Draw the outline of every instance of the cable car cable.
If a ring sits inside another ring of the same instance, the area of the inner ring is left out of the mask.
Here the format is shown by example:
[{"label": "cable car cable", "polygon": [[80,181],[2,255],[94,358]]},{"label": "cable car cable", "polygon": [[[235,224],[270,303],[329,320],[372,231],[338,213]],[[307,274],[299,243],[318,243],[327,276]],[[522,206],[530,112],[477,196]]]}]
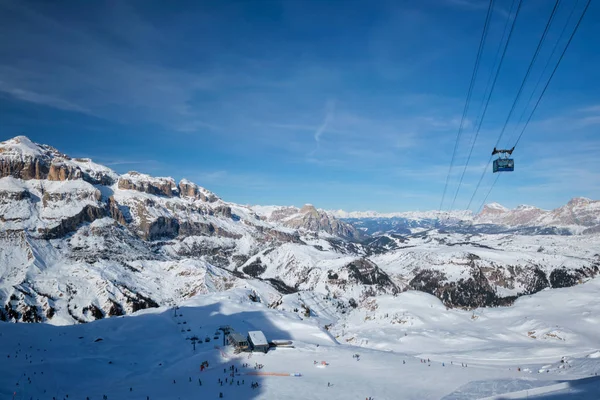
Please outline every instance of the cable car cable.
[{"label": "cable car cable", "polygon": [[[517,14],[511,18],[517,0],[513,0],[508,14],[506,20],[502,36],[498,44],[498,48],[497,48],[493,66],[492,71],[497,70],[499,63],[500,55],[502,52],[503,47],[502,45],[505,41],[508,31],[509,24],[512,20],[516,19]],[[477,115],[480,116],[482,115],[485,103],[486,95],[489,91],[493,76],[495,74],[491,73],[486,84],[483,97]],[[474,126],[478,126],[481,118],[477,117],[476,121]]]},{"label": "cable car cable", "polygon": [[562,0],[556,0],[556,1],[543,33],[541,38],[535,51],[526,73],[525,77],[524,77],[518,92],[510,110],[501,132],[496,143],[495,147],[497,147],[505,131],[509,121],[520,98],[523,90],[528,79],[529,75],[538,56],[542,46],[545,41],[548,31],[553,21],[556,14],[556,11],[561,1]]},{"label": "cable car cable", "polygon": [[551,74],[534,107],[526,123],[520,133],[514,146],[515,147],[517,146],[530,121],[546,91],[560,64],[580,25],[589,7],[591,0],[588,0],[584,9],[569,39],[559,58],[557,63]]},{"label": "cable car cable", "polygon": [[[535,52],[529,65],[520,87],[504,125],[496,143],[495,147],[497,147],[503,135],[507,125],[519,99],[526,82],[541,48],[554,17],[559,4],[561,0],[556,0],[550,16],[546,25]],[[490,157],[483,170],[479,180],[468,204],[467,209],[469,209],[485,175],[485,173],[489,165],[493,158],[493,155]]]},{"label": "cable car cable", "polygon": [[[521,125],[524,120],[525,116],[533,98],[545,75],[548,68],[565,33],[569,25],[580,0],[576,0],[573,6],[565,24],[552,50],[551,54],[548,59],[530,96],[527,102],[527,106],[523,110],[518,122],[515,126],[514,133],[516,133],[518,129],[517,127]],[[512,143],[514,141],[509,139],[508,143]]]},{"label": "cable car cable", "polygon": [[[517,146],[522,136],[538,106],[548,87],[564,56],[582,21],[589,7],[591,0],[588,0],[584,9],[564,48],[558,60],[556,65],[553,70],[533,109],[530,114],[528,119],[521,132],[513,148]],[[496,183],[500,175],[499,174],[493,183],[484,199],[482,204],[479,209],[480,211]],[[475,194],[474,193],[469,204],[470,205],[472,201]],[[479,183],[481,182],[481,178]]]},{"label": "cable car cable", "polygon": [[[522,0],[520,0],[513,20],[511,26],[507,41],[504,46],[498,67],[496,70],[493,82],[485,103],[481,116],[478,120],[478,125],[476,129],[475,136],[470,148],[469,154],[461,175],[458,186],[456,191],[450,208],[453,208],[465,175],[469,163],[471,158],[475,143],[480,132],[481,126],[488,108],[489,103],[499,75],[500,70],[506,54],[507,50],[515,25],[522,4]],[[509,23],[510,15],[506,22]]]},{"label": "cable car cable", "polygon": [[473,89],[480,62],[482,52],[489,27],[489,23],[493,8],[494,0],[490,0],[482,34],[471,79],[463,112],[457,135],[455,144],[449,168],[439,209],[440,212],[442,209],[452,169],[454,165],[457,150],[468,110]]},{"label": "cable car cable", "polygon": [[488,191],[476,214],[479,214],[485,203],[493,188],[501,175],[502,174],[497,174],[495,179],[492,185]]}]

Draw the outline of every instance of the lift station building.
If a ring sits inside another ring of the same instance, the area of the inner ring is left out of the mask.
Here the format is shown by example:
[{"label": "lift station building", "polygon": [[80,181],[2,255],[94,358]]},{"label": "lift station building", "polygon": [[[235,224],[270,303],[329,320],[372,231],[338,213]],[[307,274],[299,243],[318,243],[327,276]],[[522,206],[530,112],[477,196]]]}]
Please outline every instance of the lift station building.
[{"label": "lift station building", "polygon": [[263,332],[261,331],[248,331],[248,340],[250,347],[252,351],[258,351],[262,352],[267,353],[269,348],[269,344]]}]

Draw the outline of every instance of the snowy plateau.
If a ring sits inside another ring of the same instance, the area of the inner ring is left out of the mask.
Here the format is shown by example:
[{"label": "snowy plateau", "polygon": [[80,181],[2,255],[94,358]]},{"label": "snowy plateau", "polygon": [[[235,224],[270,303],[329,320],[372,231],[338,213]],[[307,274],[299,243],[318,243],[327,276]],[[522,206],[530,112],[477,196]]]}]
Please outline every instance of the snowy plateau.
[{"label": "snowy plateau", "polygon": [[[132,172],[119,174],[88,159],[70,157],[53,148],[20,136],[0,143],[0,399],[218,399],[305,399],[600,399],[600,249],[600,202],[578,197],[554,211],[522,206],[512,210],[490,203],[477,216],[465,211],[384,214],[320,210],[313,206],[250,206],[231,203],[193,182]],[[270,343],[293,343],[272,348],[266,353],[240,353],[224,343],[220,328],[226,324],[242,334],[260,329]]]}]

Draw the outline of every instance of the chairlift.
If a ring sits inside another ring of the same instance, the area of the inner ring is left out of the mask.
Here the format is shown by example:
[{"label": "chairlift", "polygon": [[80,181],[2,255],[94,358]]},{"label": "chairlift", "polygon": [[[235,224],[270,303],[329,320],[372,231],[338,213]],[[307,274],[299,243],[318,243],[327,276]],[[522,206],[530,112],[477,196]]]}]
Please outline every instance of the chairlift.
[{"label": "chairlift", "polygon": [[500,154],[498,158],[493,162],[493,173],[500,172],[514,172],[514,159],[508,157],[513,154],[511,153],[514,151],[514,147],[509,150],[500,149],[500,150],[494,147],[492,155]]}]

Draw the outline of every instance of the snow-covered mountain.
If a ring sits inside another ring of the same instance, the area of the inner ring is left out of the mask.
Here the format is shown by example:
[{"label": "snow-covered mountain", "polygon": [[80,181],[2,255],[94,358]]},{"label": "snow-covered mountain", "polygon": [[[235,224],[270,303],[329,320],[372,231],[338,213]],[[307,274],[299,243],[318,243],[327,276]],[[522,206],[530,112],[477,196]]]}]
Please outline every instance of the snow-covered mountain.
[{"label": "snow-covered mountain", "polygon": [[600,232],[600,202],[580,197],[572,199],[565,205],[553,210],[545,210],[529,205],[521,205],[513,209],[509,209],[497,203],[486,204],[477,216],[466,210],[384,213],[379,213],[370,211],[362,212],[330,211],[331,214],[355,226],[358,230],[366,233],[383,232],[408,233],[418,229],[428,229],[440,227],[458,232],[490,232],[497,233],[509,231],[514,231],[537,234],[541,232],[565,234],[586,234]]},{"label": "snow-covered mountain", "polygon": [[287,227],[297,229],[304,229],[314,231],[322,231],[338,237],[352,239],[356,239],[360,238],[360,234],[352,225],[344,223],[337,219],[333,213],[321,209],[317,209],[311,204],[306,204],[301,208],[291,206],[287,207],[271,206],[257,206],[251,207],[255,212],[265,218],[267,221],[279,223]]},{"label": "snow-covered mountain", "polygon": [[[176,305],[198,294],[217,293],[235,286],[261,287],[254,299],[272,307],[280,307],[285,295],[296,292],[308,309],[315,296],[327,296],[335,305],[336,319],[350,307],[361,307],[375,296],[394,296],[407,289],[416,289],[436,295],[447,306],[468,308],[512,303],[516,297],[549,288],[572,286],[598,275],[597,235],[557,236],[522,236],[515,234],[485,234],[468,230],[470,213],[447,214],[445,227],[454,226],[454,231],[436,228],[432,221],[438,214],[406,214],[403,220],[414,224],[400,234],[381,229],[369,230],[355,221],[344,222],[331,213],[308,205],[302,207],[246,206],[228,202],[207,189],[185,179],[178,182],[168,177],[155,177],[132,171],[121,175],[88,159],[72,158],[47,145],[36,144],[22,136],[0,143],[0,320],[70,324],[130,313],[144,308]],[[593,228],[594,219],[593,202],[580,202],[554,214],[541,213],[537,220],[584,221]],[[507,211],[498,207],[497,220]],[[400,217],[378,219],[380,224]]]},{"label": "snow-covered mountain", "polygon": [[[122,175],[86,159],[74,159],[49,146],[33,143],[23,135],[0,144],[0,319],[27,321],[88,321],[152,306],[174,304],[197,293],[221,291],[237,281],[252,277],[267,280],[281,290],[313,289],[328,272],[350,275],[342,286],[358,297],[371,292],[372,287],[361,283],[362,274],[371,274],[377,267],[355,268],[355,264],[364,254],[347,251],[346,238],[356,236],[355,228],[311,207],[280,209],[268,218],[249,207],[226,202],[211,192],[185,179],[177,183],[171,178],[154,177],[133,171]],[[392,293],[397,289],[392,285],[375,287],[382,293]],[[312,270],[310,278],[302,274],[308,269]],[[269,268],[269,262],[277,266],[277,272]],[[335,245],[338,251],[325,250]]]},{"label": "snow-covered mountain", "polygon": [[374,211],[355,211],[349,212],[342,210],[333,210],[329,212],[336,217],[342,219],[380,218],[403,218],[413,220],[433,220],[437,219],[446,220],[452,220],[469,221],[473,219],[473,213],[469,210],[462,210],[440,211],[436,210],[424,211],[394,212],[390,213],[381,213]]},{"label": "snow-covered mountain", "polygon": [[566,205],[553,210],[544,210],[531,206],[523,205],[511,210],[504,207],[496,203],[485,205],[480,214],[476,215],[475,222],[511,226],[563,227],[568,228],[575,233],[591,233],[600,231],[600,201],[595,201],[585,198],[572,198]]}]

